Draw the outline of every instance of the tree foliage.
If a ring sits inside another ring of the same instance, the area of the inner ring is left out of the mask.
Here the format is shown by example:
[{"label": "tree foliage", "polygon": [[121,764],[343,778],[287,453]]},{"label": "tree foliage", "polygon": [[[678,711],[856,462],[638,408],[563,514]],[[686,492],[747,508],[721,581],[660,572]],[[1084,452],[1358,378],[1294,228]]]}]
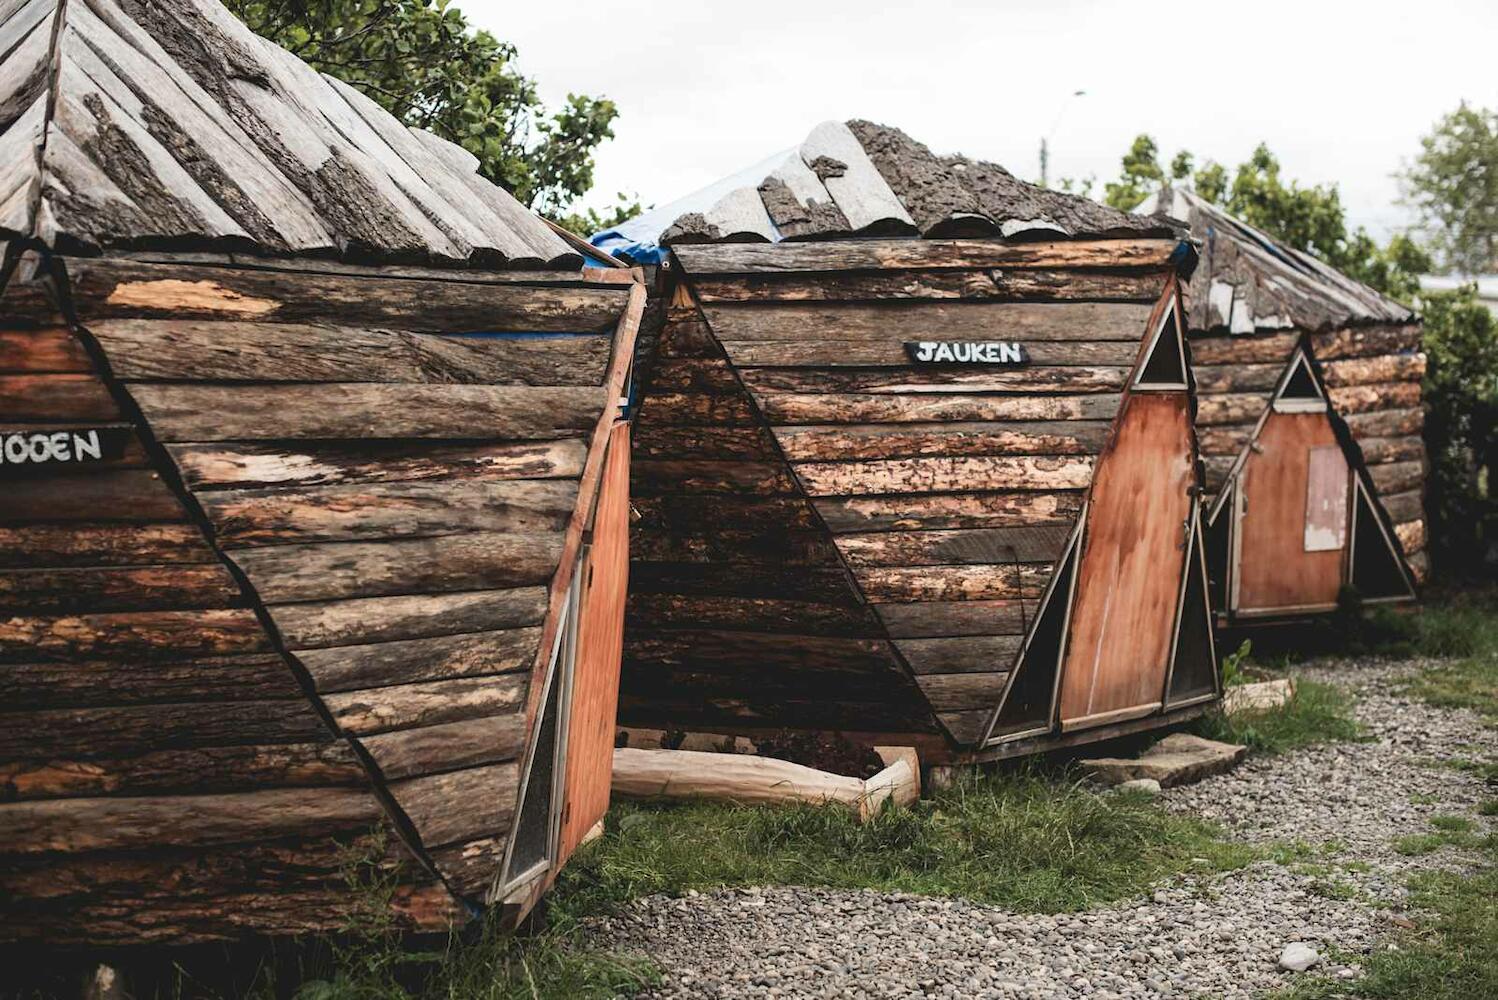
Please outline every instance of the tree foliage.
[{"label": "tree foliage", "polygon": [[462,13],[447,0],[228,0],[229,7],[258,33],[278,43],[314,67],[360,89],[408,125],[425,128],[478,156],[481,173],[541,213],[556,216],[592,186],[595,148],[611,136],[618,110],[610,99],[571,94],[560,108],[551,111],[542,104],[535,82],[517,70],[515,47],[484,31],[473,30]]},{"label": "tree foliage", "polygon": [[1426,404],[1425,435],[1431,468],[1426,497],[1433,557],[1443,571],[1478,577],[1490,572],[1498,556],[1498,500],[1494,493],[1498,478],[1498,319],[1476,296],[1476,287],[1470,284],[1454,292],[1426,294],[1420,299],[1424,321],[1423,346],[1429,360],[1423,395]]},{"label": "tree foliage", "polygon": [[1421,152],[1401,177],[1405,198],[1421,216],[1421,229],[1443,266],[1469,275],[1498,271],[1498,111],[1472,107],[1463,102],[1457,110],[1442,117],[1421,141]]},{"label": "tree foliage", "polygon": [[1418,290],[1418,275],[1430,269],[1430,257],[1409,237],[1397,236],[1382,248],[1363,228],[1349,229],[1336,185],[1303,186],[1283,177],[1281,164],[1268,146],[1261,144],[1233,171],[1210,159],[1197,169],[1192,154],[1182,150],[1172,158],[1168,172],[1160,166],[1158,146],[1151,136],[1139,135],[1122,158],[1120,179],[1105,185],[1105,202],[1124,211],[1132,210],[1166,183],[1189,186],[1201,197],[1293,247],[1316,256],[1353,277],[1391,296],[1407,299]]}]

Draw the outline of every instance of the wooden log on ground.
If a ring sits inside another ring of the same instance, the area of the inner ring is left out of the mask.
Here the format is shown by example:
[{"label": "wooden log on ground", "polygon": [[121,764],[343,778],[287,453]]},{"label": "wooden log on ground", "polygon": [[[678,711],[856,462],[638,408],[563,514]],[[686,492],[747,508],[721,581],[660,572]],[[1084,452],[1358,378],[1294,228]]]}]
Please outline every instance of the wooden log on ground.
[{"label": "wooden log on ground", "polygon": [[902,758],[868,781],[834,774],[785,761],[745,754],[721,754],[679,750],[645,750],[626,747],[614,749],[613,794],[632,799],[702,799],[750,805],[769,805],[798,802],[841,805],[853,811],[860,821],[868,821],[886,801],[911,801],[919,795],[918,767],[912,768],[908,758]]}]

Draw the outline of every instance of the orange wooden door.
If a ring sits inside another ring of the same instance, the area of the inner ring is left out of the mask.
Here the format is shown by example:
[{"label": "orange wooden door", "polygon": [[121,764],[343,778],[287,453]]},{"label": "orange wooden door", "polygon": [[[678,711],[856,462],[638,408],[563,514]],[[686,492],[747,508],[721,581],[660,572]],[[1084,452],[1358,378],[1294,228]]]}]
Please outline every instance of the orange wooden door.
[{"label": "orange wooden door", "polygon": [[1244,612],[1323,608],[1335,606],[1342,581],[1345,558],[1349,469],[1326,413],[1270,413],[1241,474],[1234,611]]},{"label": "orange wooden door", "polygon": [[1187,398],[1184,393],[1135,393],[1127,399],[1114,444],[1100,458],[1090,499],[1068,645],[1061,680],[1060,714],[1063,729],[1083,728],[1147,714],[1162,703],[1184,558],[1185,527],[1192,508],[1191,432]]},{"label": "orange wooden door", "polygon": [[605,813],[609,805],[628,569],[630,425],[621,421],[611,432],[587,563],[580,569],[583,574],[578,639],[568,731],[563,805],[558,864],[567,859],[587,832]]}]

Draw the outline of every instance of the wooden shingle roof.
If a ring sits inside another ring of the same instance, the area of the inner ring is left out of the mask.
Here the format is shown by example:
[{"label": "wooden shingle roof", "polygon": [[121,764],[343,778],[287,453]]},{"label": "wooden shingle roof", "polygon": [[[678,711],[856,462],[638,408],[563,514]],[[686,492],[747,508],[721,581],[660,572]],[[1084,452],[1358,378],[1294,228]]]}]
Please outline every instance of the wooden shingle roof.
[{"label": "wooden shingle roof", "polygon": [[1226,330],[1235,333],[1295,329],[1313,332],[1373,323],[1409,323],[1416,318],[1412,311],[1306,253],[1287,246],[1191,192],[1167,189],[1140,206],[1140,211],[1162,213],[1189,225],[1192,237],[1202,244],[1200,266],[1194,271],[1189,290],[1189,326],[1194,331]]},{"label": "wooden shingle roof", "polygon": [[595,239],[600,246],[649,246],[717,242],[768,242],[874,236],[941,238],[976,238],[1036,235],[1050,238],[1174,234],[1169,222],[1121,212],[1074,195],[1039,187],[1018,179],[999,165],[955,155],[938,155],[898,129],[860,120],[820,123],[801,144],[677,202],[644,213]]},{"label": "wooden shingle roof", "polygon": [[0,239],[34,239],[58,249],[87,253],[121,249],[240,250],[276,256],[321,256],[491,267],[579,267],[583,258],[511,195],[477,175],[478,160],[458,146],[406,126],[354,88],[317,71],[245,26],[216,0],[0,0]]}]

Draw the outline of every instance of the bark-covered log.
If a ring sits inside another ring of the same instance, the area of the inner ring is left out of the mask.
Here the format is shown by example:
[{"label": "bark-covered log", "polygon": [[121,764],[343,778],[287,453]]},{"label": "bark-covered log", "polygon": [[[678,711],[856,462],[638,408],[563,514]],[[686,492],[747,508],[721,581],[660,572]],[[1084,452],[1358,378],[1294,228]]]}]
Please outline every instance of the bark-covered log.
[{"label": "bark-covered log", "polygon": [[83,472],[7,481],[0,493],[0,521],[93,521],[143,522],[182,520],[186,515],[178,498],[153,470],[146,469],[119,469],[92,473]]},{"label": "bark-covered log", "polygon": [[890,636],[897,639],[934,638],[949,636],[980,635],[1022,635],[1038,610],[1019,600],[976,600],[901,604],[879,604],[874,607]]},{"label": "bark-covered log", "polygon": [[512,673],[492,676],[468,677],[420,683],[403,684],[325,695],[324,701],[337,724],[347,731],[361,736],[514,712],[521,706],[530,679],[525,674]]},{"label": "bark-covered log", "polygon": [[129,611],[228,607],[241,602],[240,590],[221,563],[163,565],[162,566],[0,570],[0,614]]},{"label": "bark-covered log", "polygon": [[306,667],[321,693],[349,691],[386,685],[515,671],[528,667],[535,656],[540,630],[536,627],[467,633],[295,651],[296,658]]},{"label": "bark-covered log", "polygon": [[289,648],[304,650],[315,647],[343,646],[499,629],[511,629],[538,624],[546,611],[546,592],[543,586],[430,595],[413,595],[301,603],[276,608],[275,622]]},{"label": "bark-covered log", "polygon": [[0,566],[20,568],[39,566],[64,567],[68,566],[145,565],[205,562],[213,559],[213,552],[205,542],[198,527],[189,523],[79,524],[30,524],[15,526],[0,526]]},{"label": "bark-covered log", "polygon": [[511,762],[392,782],[389,787],[391,794],[415,826],[425,847],[430,848],[472,839],[484,834],[504,834],[509,830],[514,813],[519,779],[519,765]]},{"label": "bark-covered log", "polygon": [[1029,342],[1064,340],[1113,340],[1139,343],[1145,336],[1151,305],[1086,302],[1037,303],[883,301],[869,304],[837,303],[776,303],[772,308],[761,305],[708,304],[703,310],[713,331],[722,341],[775,341],[800,342],[811,337],[826,336],[844,340],[886,341],[895,329],[907,340],[1017,340]]},{"label": "bark-covered log", "polygon": [[844,273],[825,275],[755,275],[721,278],[692,277],[692,289],[702,302],[783,301],[857,301],[899,299],[958,299],[1047,301],[1152,302],[1160,296],[1165,281],[1158,272],[1116,273],[1033,268],[1029,269],[985,269],[938,271],[892,270],[872,274]]},{"label": "bark-covered log", "polygon": [[701,493],[721,493],[759,496],[795,494],[796,484],[782,463],[766,462],[639,459],[631,464],[631,492],[646,496]]},{"label": "bark-covered log", "polygon": [[740,370],[745,383],[758,396],[765,393],[830,394],[1011,393],[1028,396],[1074,393],[1111,393],[1123,389],[1128,368],[1093,366],[1063,367],[1034,366],[1020,369],[977,370],[958,369],[948,370],[917,369],[893,371],[882,369],[794,369],[760,368]]},{"label": "bark-covered log", "polygon": [[990,395],[940,391],[938,386],[902,393],[812,393],[763,391],[756,394],[756,401],[772,423],[793,425],[928,422],[947,422],[1109,420],[1118,412],[1119,396],[1109,393],[1058,396]]},{"label": "bark-covered log", "polygon": [[922,692],[937,712],[957,712],[975,710],[991,710],[998,704],[1008,677],[1007,669],[994,672],[971,672],[925,675],[918,678]]},{"label": "bark-covered log", "polygon": [[816,509],[833,532],[854,532],[888,530],[922,530],[1035,525],[1064,525],[1072,523],[1081,508],[1081,490],[1064,491],[963,493],[815,499]]},{"label": "bark-covered log", "polygon": [[0,374],[87,373],[93,371],[93,365],[82,345],[67,327],[46,327],[33,330],[14,330],[0,329]]},{"label": "bark-covered log", "polygon": [[[724,341],[723,345],[729,357],[736,365],[772,367],[838,367],[861,366],[909,367],[912,363],[904,342],[915,340],[899,327],[890,327],[888,340],[842,340],[835,331],[829,331],[826,339],[799,341]],[[1070,341],[1042,342],[1019,341],[1031,363],[1044,366],[1129,366],[1136,360],[1140,348],[1134,341]]]},{"label": "bark-covered log", "polygon": [[20,374],[16,375],[0,375],[0,413],[5,421],[27,421],[104,422],[121,420],[121,414],[106,386],[95,374]]},{"label": "bark-covered log", "polygon": [[473,532],[459,535],[379,542],[334,542],[236,550],[233,555],[265,602],[274,603],[521,587],[547,581],[556,568],[562,541],[556,534],[516,534],[496,532]]},{"label": "bark-covered log", "polygon": [[254,613],[248,609],[131,612],[60,616],[18,616],[0,620],[0,662],[109,658],[130,659],[199,657],[269,651],[270,643]]},{"label": "bark-covered log", "polygon": [[523,713],[510,713],[504,715],[454,722],[363,737],[359,741],[376,763],[385,779],[392,780],[440,771],[465,768],[518,758],[524,751],[526,728]]},{"label": "bark-covered log", "polygon": [[810,494],[839,496],[947,492],[961,490],[1057,490],[1086,488],[1092,480],[1093,462],[1089,456],[1036,456],[1032,457],[918,458],[875,461],[804,463],[793,467],[804,487]]},{"label": "bark-covered log", "polygon": [[84,323],[123,317],[155,317],[270,322],[324,322],[436,332],[505,331],[593,332],[610,329],[623,309],[627,293],[623,288],[547,288],[452,280],[381,279],[379,295],[371,295],[368,277],[315,273],[138,263],[115,259],[71,260],[68,265],[73,303]]},{"label": "bark-covered log", "polygon": [[284,659],[272,653],[202,659],[123,663],[113,660],[67,660],[7,664],[0,672],[0,703],[11,709],[83,708],[153,702],[226,702],[302,698],[302,692]]},{"label": "bark-covered log", "polygon": [[794,462],[823,460],[886,459],[926,456],[1072,455],[1099,453],[1110,425],[1105,421],[1069,421],[955,422],[883,424],[854,426],[797,425],[774,428],[775,437],[787,458]]},{"label": "bark-covered log", "polygon": [[1329,400],[1339,414],[1346,415],[1386,409],[1403,409],[1418,408],[1421,404],[1421,385],[1418,378],[1410,381],[1330,387],[1328,391]]},{"label": "bark-covered log", "polygon": [[1052,562],[1058,557],[1072,529],[1067,525],[1043,525],[1006,528],[875,532],[838,536],[837,546],[853,567],[982,564],[1008,562]]},{"label": "bark-covered log", "polygon": [[689,244],[672,248],[688,273],[695,275],[827,272],[852,270],[993,268],[997,267],[1166,268],[1177,246],[1171,239],[1139,239],[1015,242],[980,240],[846,240],[815,242]]},{"label": "bark-covered log", "polygon": [[[898,639],[895,644],[917,675],[1004,672],[1010,669],[1023,642],[1021,635],[976,635],[972,636]],[[923,690],[927,689],[927,678],[920,678]],[[946,705],[938,708],[970,707]]]},{"label": "bark-covered log", "polygon": [[403,482],[480,477],[488,480],[570,478],[580,475],[587,447],[580,437],[553,441],[494,444],[475,442],[461,445],[371,441],[350,445],[336,445],[283,443],[264,445],[237,443],[172,445],[167,448],[178,464],[189,487],[199,491],[223,487],[246,488],[289,485],[320,486],[353,483]]},{"label": "bark-covered log", "polygon": [[752,597],[675,595],[634,593],[629,596],[627,626],[644,630],[692,627],[721,630],[777,632],[873,638],[879,636],[879,626],[867,610],[852,603],[837,604]]},{"label": "bark-covered log", "polygon": [[1043,564],[1005,564],[984,566],[884,567],[860,569],[857,574],[858,581],[868,598],[876,603],[1016,599],[1038,598],[1051,573],[1051,567]]}]

